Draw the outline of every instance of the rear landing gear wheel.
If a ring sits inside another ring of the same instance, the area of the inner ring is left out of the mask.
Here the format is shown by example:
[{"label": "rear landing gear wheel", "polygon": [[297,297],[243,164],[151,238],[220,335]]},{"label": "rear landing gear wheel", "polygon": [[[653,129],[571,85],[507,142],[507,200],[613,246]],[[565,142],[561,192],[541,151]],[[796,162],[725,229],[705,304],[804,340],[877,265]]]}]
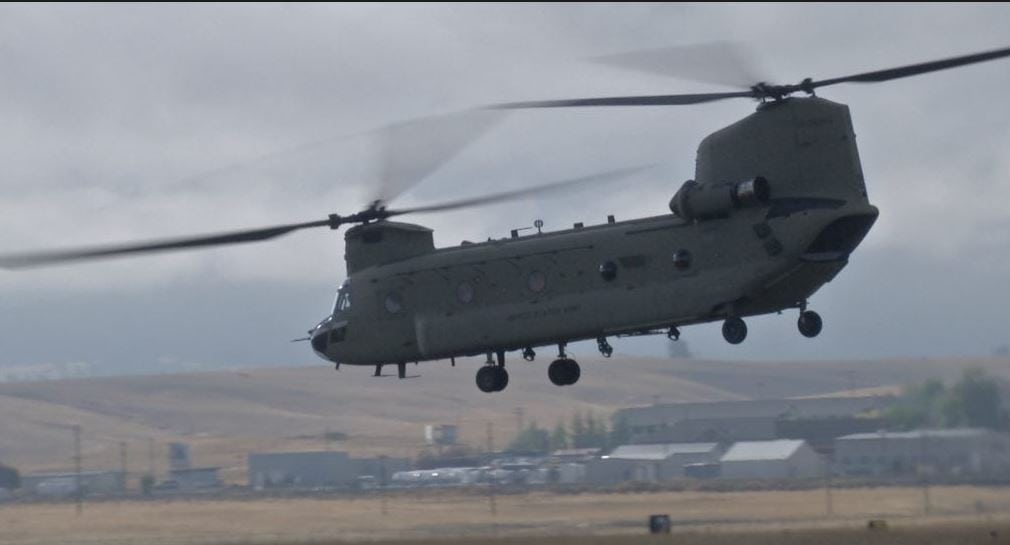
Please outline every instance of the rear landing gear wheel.
[{"label": "rear landing gear wheel", "polygon": [[548,371],[548,375],[551,382],[557,386],[565,386],[575,384],[579,379],[581,375],[580,367],[576,361],[566,358],[556,360],[550,364]]},{"label": "rear landing gear wheel", "polygon": [[726,341],[731,344],[739,344],[744,341],[747,335],[747,328],[746,324],[741,318],[733,316],[726,319],[723,324],[722,329],[722,333]]},{"label": "rear landing gear wheel", "polygon": [[503,367],[492,365],[487,365],[478,370],[475,381],[479,389],[483,392],[488,393],[502,391],[508,385],[509,379],[508,373]]},{"label": "rear landing gear wheel", "polygon": [[822,329],[823,323],[819,314],[813,311],[802,311],[797,323],[798,328],[800,332],[804,337],[811,338],[818,336]]}]

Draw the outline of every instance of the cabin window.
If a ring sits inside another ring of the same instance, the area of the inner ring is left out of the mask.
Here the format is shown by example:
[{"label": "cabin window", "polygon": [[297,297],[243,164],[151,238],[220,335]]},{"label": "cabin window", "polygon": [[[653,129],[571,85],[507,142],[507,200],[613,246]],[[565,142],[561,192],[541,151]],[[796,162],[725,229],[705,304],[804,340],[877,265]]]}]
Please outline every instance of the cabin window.
[{"label": "cabin window", "polygon": [[456,295],[458,301],[463,304],[467,304],[473,301],[474,295],[474,287],[468,282],[463,281],[457,286]]},{"label": "cabin window", "polygon": [[386,297],[384,303],[385,309],[391,314],[395,314],[401,311],[403,306],[402,296],[396,292],[390,292]]},{"label": "cabin window", "polygon": [[334,304],[333,312],[334,314],[348,311],[350,308],[350,304],[349,281],[345,281],[338,291]]},{"label": "cabin window", "polygon": [[532,271],[528,278],[528,288],[535,293],[540,293],[546,288],[547,282],[546,275],[541,271]]},{"label": "cabin window", "polygon": [[692,261],[692,256],[691,252],[685,249],[679,249],[673,255],[673,262],[676,268],[682,271],[690,268]]},{"label": "cabin window", "polygon": [[599,265],[599,272],[602,278],[606,281],[612,281],[616,278],[617,274],[617,265],[612,261],[607,261]]},{"label": "cabin window", "polygon": [[329,334],[329,343],[339,343],[344,341],[346,337],[346,326],[342,326],[331,330]]}]

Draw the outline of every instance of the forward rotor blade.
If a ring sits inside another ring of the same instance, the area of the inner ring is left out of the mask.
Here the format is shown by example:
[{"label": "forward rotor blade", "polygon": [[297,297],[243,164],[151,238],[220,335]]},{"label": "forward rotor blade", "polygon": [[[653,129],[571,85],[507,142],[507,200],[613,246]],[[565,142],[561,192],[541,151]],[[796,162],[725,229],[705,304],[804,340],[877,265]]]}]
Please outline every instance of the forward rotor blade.
[{"label": "forward rotor blade", "polygon": [[419,183],[457,155],[470,144],[478,139],[502,119],[504,113],[480,109],[475,109],[416,119],[391,125],[377,131],[376,138],[378,149],[378,185],[372,200],[388,203],[413,186]]},{"label": "forward rotor blade", "polygon": [[263,241],[279,237],[298,230],[317,227],[340,225],[340,218],[290,224],[225,233],[119,245],[111,245],[33,253],[17,254],[0,256],[0,268],[15,269],[52,265],[77,261],[107,258],[119,256],[224,245]]},{"label": "forward rotor blade", "polygon": [[722,41],[709,43],[638,50],[592,58],[593,62],[628,70],[643,72],[706,83],[711,83],[744,89],[748,89],[758,81],[771,81],[759,68],[759,63],[749,49],[737,42]]},{"label": "forward rotor blade", "polygon": [[487,106],[491,109],[520,109],[574,107],[603,106],[651,106],[674,105],[689,105],[709,102],[732,98],[757,98],[753,91],[740,91],[736,92],[692,94],[609,97],[516,102],[505,103]]},{"label": "forward rotor blade", "polygon": [[873,83],[882,82],[948,69],[1010,56],[1010,47],[996,50],[922,63],[840,77],[812,82],[810,87],[817,88],[844,82]]},{"label": "forward rotor blade", "polygon": [[518,190],[424,206],[411,208],[385,211],[387,216],[442,211],[479,206],[506,201],[515,200],[535,195],[543,195],[579,186],[616,180],[650,168],[652,165],[623,168],[587,176],[559,181],[544,185]]}]

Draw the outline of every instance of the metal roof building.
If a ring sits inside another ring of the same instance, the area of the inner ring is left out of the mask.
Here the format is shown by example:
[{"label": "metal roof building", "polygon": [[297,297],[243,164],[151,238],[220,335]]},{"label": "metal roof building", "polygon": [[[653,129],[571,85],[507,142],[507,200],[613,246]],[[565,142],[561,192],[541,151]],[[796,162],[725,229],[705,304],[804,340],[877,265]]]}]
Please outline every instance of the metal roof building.
[{"label": "metal roof building", "polygon": [[52,496],[69,496],[77,492],[77,483],[79,482],[83,493],[119,493],[125,491],[125,476],[122,472],[114,471],[82,471],[79,475],[75,472],[29,474],[21,476],[21,488],[33,494]]},{"label": "metal roof building", "polygon": [[357,476],[356,466],[345,452],[319,451],[321,452],[299,452],[248,454],[248,474],[250,487],[258,488],[285,487],[311,488],[352,486]]},{"label": "metal roof building", "polygon": [[623,445],[616,448],[607,455],[591,462],[587,468],[587,481],[598,485],[613,484],[625,481],[660,481],[684,477],[684,466],[689,464],[710,463],[717,462],[723,450],[718,443],[680,443]]},{"label": "metal roof building", "polygon": [[744,441],[733,444],[720,459],[722,477],[730,478],[769,479],[796,478],[810,478],[822,475],[824,470],[824,461],[804,440],[781,439],[769,441]]},{"label": "metal roof building", "polygon": [[932,472],[985,474],[1010,473],[1010,435],[992,430],[969,428],[939,430],[920,430],[905,432],[882,432],[851,434],[835,440],[835,459],[836,469],[844,474],[857,475],[908,474],[923,471]]},{"label": "metal roof building", "polygon": [[619,410],[615,415],[615,419],[623,419],[629,427],[635,442],[695,442],[756,440],[773,439],[777,437],[776,422],[783,419],[817,419],[846,417],[878,411],[893,404],[894,396],[864,396],[860,397],[838,397],[752,400],[664,404]]}]

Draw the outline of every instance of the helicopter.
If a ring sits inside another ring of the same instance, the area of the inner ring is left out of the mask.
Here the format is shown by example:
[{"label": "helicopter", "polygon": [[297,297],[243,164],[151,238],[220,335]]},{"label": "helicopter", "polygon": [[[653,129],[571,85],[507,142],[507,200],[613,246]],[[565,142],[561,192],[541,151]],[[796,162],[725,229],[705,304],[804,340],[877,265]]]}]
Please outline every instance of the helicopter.
[{"label": "helicopter", "polygon": [[1010,56],[1010,47],[981,53],[821,80],[805,79],[795,84],[754,83],[748,88],[731,92],[568,99],[503,103],[482,107],[483,112],[552,108],[624,106],[683,106],[741,97],[758,102],[756,112],[705,137],[698,146],[695,173],[671,197],[668,214],[592,225],[577,223],[567,229],[524,233],[514,229],[508,237],[436,249],[431,228],[393,220],[402,215],[442,212],[564,190],[585,184],[612,183],[641,169],[625,168],[527,189],[412,208],[389,208],[389,199],[377,199],[358,212],[310,221],[216,234],[148,242],[0,256],[0,267],[16,269],[111,257],[263,241],[304,229],[349,227],[344,234],[347,274],[328,315],[305,338],[318,356],[335,365],[370,366],[379,377],[385,365],[396,365],[399,378],[405,378],[408,363],[486,355],[474,381],[482,392],[501,392],[509,383],[505,354],[517,351],[526,362],[536,359],[536,349],[555,346],[558,354],[548,366],[548,379],[557,386],[574,385],[582,375],[579,364],[565,352],[568,343],[593,339],[604,358],[613,355],[610,337],[664,335],[676,341],[683,326],[721,321],[724,340],[739,345],[748,337],[745,318],[796,309],[798,333],[810,339],[822,332],[823,320],[809,305],[810,297],[842,271],[878,217],[879,209],[870,203],[848,106],[817,96],[818,89],[841,83],[878,83]]}]

